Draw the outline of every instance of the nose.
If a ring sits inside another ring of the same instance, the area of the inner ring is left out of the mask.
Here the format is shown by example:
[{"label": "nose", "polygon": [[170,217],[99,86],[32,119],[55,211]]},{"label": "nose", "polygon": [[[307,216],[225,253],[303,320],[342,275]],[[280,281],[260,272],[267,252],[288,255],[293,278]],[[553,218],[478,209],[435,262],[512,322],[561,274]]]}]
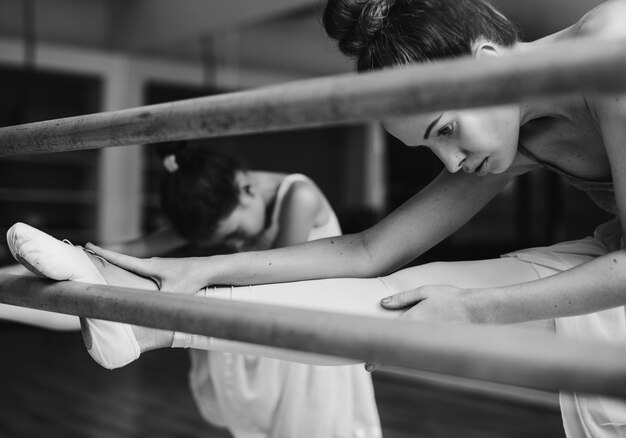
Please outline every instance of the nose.
[{"label": "nose", "polygon": [[437,149],[433,148],[433,151],[444,165],[449,173],[455,173],[461,169],[465,160],[466,154],[456,149],[440,148]]}]

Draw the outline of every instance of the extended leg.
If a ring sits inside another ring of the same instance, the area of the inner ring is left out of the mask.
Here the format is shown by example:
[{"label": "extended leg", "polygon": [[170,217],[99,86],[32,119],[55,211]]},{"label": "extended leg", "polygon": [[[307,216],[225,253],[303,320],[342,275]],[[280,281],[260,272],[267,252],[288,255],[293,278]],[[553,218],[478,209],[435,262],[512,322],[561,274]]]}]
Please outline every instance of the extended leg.
[{"label": "extended leg", "polygon": [[[363,279],[327,279],[245,287],[207,288],[198,293],[204,296],[312,309],[393,318],[400,313],[384,310],[379,303],[381,298],[399,291],[428,284],[438,284],[445,278],[445,283],[465,287],[496,286],[534,280],[537,276],[528,264],[512,259],[498,259],[478,262],[438,263],[409,268],[383,278]],[[172,332],[88,319],[83,332],[89,352],[103,365],[111,368],[122,366],[138,357],[139,353],[153,349],[173,346],[252,354],[315,364],[347,364],[343,360],[241,343],[194,335],[176,335]],[[40,275],[59,280],[71,280],[156,290],[156,285],[151,281],[120,269],[84,252],[78,248],[67,245],[31,227],[21,224],[12,228],[12,238],[9,243],[17,259]],[[102,352],[98,358],[96,350],[90,347],[91,340],[95,344],[103,343],[114,348],[125,344],[118,339],[105,340],[112,335],[120,335],[126,342],[126,352],[115,360],[107,361]]]},{"label": "extended leg", "polygon": [[[445,278],[445,283],[463,287],[492,287],[535,280],[539,277],[529,264],[515,259],[508,258],[481,261],[434,263],[405,269],[385,277],[369,279],[340,278],[251,286],[208,288],[202,290],[197,295],[206,297],[342,313],[391,318],[397,317],[401,312],[395,312],[383,309],[379,303],[381,298],[400,291],[429,284],[440,284]],[[203,336],[177,333],[172,343],[171,332],[161,343],[151,345],[156,348],[173,346],[236,353],[250,354],[318,365],[341,365],[353,362],[322,356],[296,352]],[[525,325],[544,330],[554,330],[552,321],[524,323]],[[150,333],[143,333],[141,337],[140,345],[145,345]],[[114,271],[119,268],[103,263],[101,269]],[[141,329],[151,333],[153,329]]]}]

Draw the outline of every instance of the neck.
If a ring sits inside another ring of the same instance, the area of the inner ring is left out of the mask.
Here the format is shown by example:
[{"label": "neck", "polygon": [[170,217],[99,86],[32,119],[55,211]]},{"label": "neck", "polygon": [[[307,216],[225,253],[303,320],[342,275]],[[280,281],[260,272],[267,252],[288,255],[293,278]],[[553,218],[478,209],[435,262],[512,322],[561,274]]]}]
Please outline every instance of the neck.
[{"label": "neck", "polygon": [[570,106],[566,97],[563,99],[553,99],[524,103],[520,105],[520,126],[522,126],[533,120],[546,117],[557,118],[568,117],[568,113],[566,109]]}]

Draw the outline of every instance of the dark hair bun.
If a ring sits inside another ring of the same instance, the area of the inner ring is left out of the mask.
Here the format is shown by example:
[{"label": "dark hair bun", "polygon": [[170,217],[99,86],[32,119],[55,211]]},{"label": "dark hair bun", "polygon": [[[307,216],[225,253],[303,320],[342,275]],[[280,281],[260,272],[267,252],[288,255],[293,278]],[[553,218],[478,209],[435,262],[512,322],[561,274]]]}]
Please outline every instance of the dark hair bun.
[{"label": "dark hair bun", "polygon": [[329,0],[325,8],[322,21],[325,29],[329,36],[337,41],[340,51],[350,57],[359,58],[368,48],[372,41],[385,26],[386,21],[389,11],[394,4],[396,0]]},{"label": "dark hair bun", "polygon": [[424,62],[467,55],[471,54],[472,44],[483,39],[509,48],[519,41],[517,29],[513,24],[484,0],[328,0],[323,15],[323,23],[326,31],[330,37],[336,40],[342,53],[355,59],[357,71],[368,71],[408,64],[416,62]]}]

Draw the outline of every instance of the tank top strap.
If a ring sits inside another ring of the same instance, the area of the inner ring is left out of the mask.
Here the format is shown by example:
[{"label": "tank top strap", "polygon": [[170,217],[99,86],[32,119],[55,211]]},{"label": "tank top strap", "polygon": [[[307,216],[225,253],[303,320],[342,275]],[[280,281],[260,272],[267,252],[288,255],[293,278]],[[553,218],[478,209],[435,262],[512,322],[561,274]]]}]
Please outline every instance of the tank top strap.
[{"label": "tank top strap", "polygon": [[537,157],[527,149],[521,144],[518,145],[518,150],[520,153],[534,162],[549,170],[553,171],[558,174],[567,177],[576,178],[561,169],[542,160]]}]

